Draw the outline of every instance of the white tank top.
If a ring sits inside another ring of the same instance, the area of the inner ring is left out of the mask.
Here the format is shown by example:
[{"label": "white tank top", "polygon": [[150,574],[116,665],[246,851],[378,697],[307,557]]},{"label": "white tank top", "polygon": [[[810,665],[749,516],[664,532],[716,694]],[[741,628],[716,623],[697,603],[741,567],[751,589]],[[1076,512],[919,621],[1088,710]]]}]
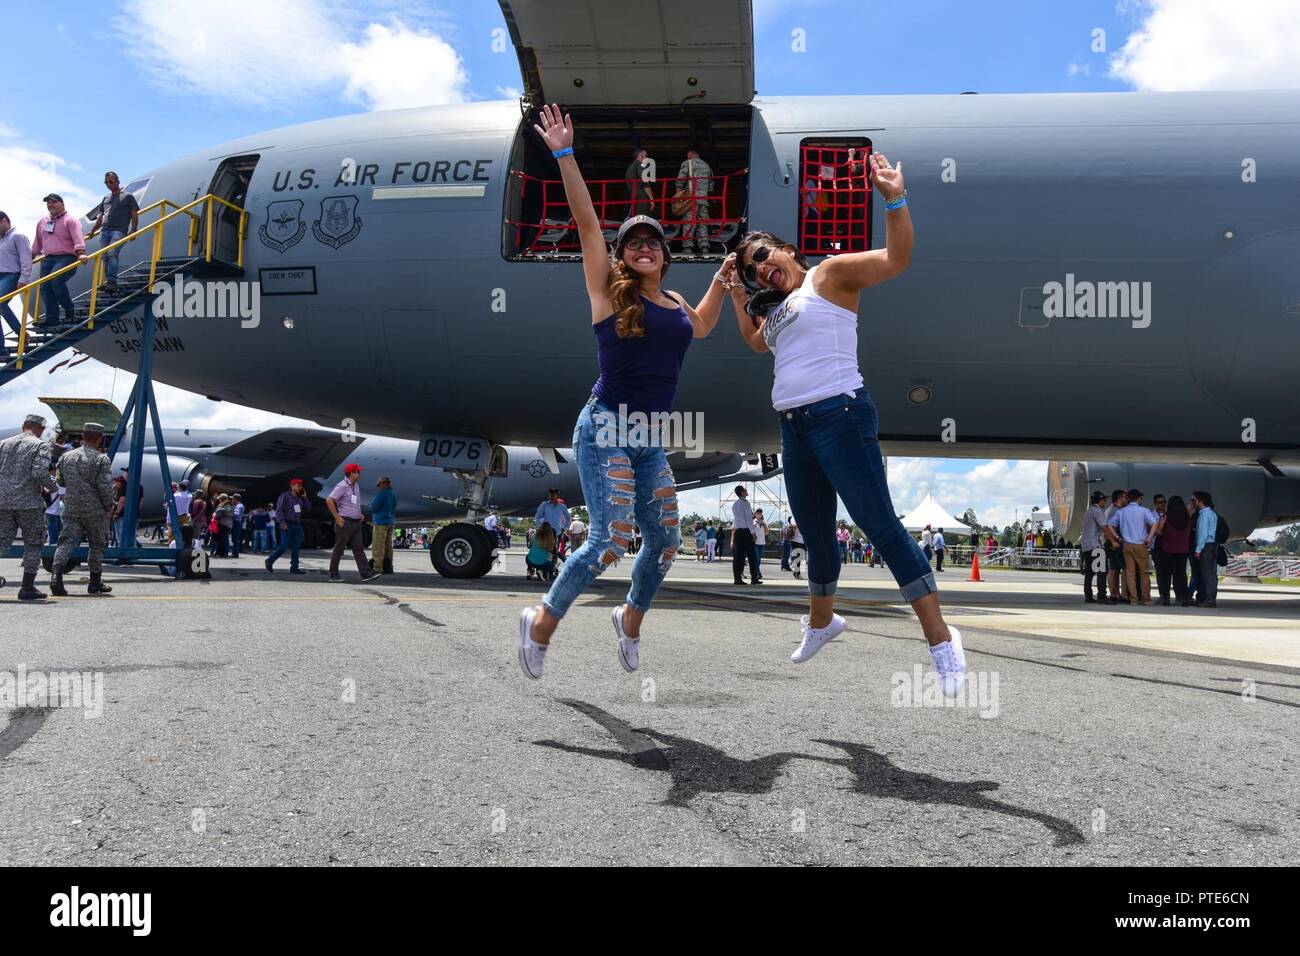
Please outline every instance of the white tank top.
[{"label": "white tank top", "polygon": [[767,319],[763,328],[764,341],[775,358],[772,404],[778,412],[813,403],[836,395],[854,392],[863,386],[857,355],[857,314],[835,304],[813,292],[815,267],[807,273],[802,284]]}]

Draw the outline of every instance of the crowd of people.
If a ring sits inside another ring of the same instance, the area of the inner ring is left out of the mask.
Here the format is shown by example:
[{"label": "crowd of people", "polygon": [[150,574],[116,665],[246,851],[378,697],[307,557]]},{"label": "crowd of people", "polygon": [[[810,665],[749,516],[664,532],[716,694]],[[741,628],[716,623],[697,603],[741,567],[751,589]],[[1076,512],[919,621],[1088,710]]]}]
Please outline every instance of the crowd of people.
[{"label": "crowd of people", "polygon": [[1150,573],[1154,566],[1160,604],[1216,608],[1219,568],[1227,565],[1226,541],[1231,533],[1227,523],[1215,510],[1211,493],[1196,490],[1187,502],[1180,496],[1155,495],[1152,500],[1155,509],[1145,507],[1143,493],[1136,489],[1115,489],[1108,499],[1102,491],[1092,493],[1080,540],[1080,560],[1085,603],[1152,605]]}]

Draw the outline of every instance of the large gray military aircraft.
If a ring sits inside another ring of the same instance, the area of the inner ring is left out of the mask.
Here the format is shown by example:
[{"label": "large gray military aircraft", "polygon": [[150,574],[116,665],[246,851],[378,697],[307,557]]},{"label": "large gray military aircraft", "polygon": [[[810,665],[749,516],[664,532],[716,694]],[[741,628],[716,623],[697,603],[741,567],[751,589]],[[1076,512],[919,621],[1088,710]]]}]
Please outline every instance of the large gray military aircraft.
[{"label": "large gray military aircraft", "polygon": [[[872,150],[904,161],[917,242],[908,273],[863,295],[859,341],[863,374],[879,410],[881,441],[886,454],[1221,464],[1297,486],[1280,466],[1300,464],[1300,395],[1293,371],[1300,344],[1300,92],[756,97],[749,0],[651,2],[499,0],[524,78],[520,102],[478,102],[341,117],[259,133],[184,157],[137,177],[130,187],[144,204],[216,193],[249,211],[243,276],[260,282],[260,321],[177,315],[160,328],[153,368],[157,378],[189,390],[318,422],[422,441],[469,440],[487,447],[564,445],[596,372],[578,253],[552,159],[531,128],[539,103],[557,101],[574,117],[577,156],[610,229],[626,215],[630,186],[623,178],[636,145],[650,153],[639,173],[672,237],[694,228],[697,212],[673,211],[679,164],[692,144],[710,167],[709,254],[677,255],[667,284],[696,299],[741,231],[762,228],[781,234],[813,258],[883,244],[884,212],[860,169]],[[676,408],[702,415],[704,447],[753,454],[776,450],[779,433],[769,401],[771,361],[746,349],[726,314],[714,334],[691,345]],[[139,323],[122,316],[79,346],[107,363],[132,369],[140,346]],[[214,221],[221,257],[233,263],[241,241],[236,214]],[[1269,501],[1295,501],[1292,495],[1260,496],[1250,527],[1296,518],[1267,511]],[[182,256],[187,240],[182,230],[165,242],[164,255]]]}]

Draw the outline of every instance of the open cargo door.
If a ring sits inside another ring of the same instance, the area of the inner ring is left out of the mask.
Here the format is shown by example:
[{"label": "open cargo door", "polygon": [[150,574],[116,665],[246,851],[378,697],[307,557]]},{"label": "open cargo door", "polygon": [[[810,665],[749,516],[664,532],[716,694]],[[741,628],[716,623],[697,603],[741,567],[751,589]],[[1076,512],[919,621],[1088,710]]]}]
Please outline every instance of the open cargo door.
[{"label": "open cargo door", "polygon": [[638,0],[498,0],[521,64],[525,101],[532,107],[553,101],[569,106],[659,106],[685,103],[747,105],[754,97],[753,25],[751,0]]}]

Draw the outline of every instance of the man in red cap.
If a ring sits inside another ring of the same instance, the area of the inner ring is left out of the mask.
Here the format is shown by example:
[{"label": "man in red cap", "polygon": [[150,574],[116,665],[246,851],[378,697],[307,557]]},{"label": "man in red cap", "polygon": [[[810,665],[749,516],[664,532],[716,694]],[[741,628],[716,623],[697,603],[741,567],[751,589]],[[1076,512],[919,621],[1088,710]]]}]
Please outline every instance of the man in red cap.
[{"label": "man in red cap", "polygon": [[336,531],[335,542],[331,557],[329,579],[330,583],[338,583],[343,580],[339,573],[339,564],[343,551],[350,548],[356,561],[360,577],[363,582],[373,580],[381,576],[372,570],[364,548],[362,513],[360,492],[358,484],[363,467],[355,463],[348,463],[344,469],[344,479],[337,484],[326,500],[326,504],[334,520]]},{"label": "man in red cap", "polygon": [[290,489],[279,496],[272,519],[276,522],[280,530],[280,539],[277,546],[265,561],[266,571],[273,573],[274,562],[284,554],[286,550],[291,550],[290,567],[290,574],[306,574],[299,566],[300,551],[303,541],[302,517],[307,505],[303,479],[296,477],[290,479]]}]

